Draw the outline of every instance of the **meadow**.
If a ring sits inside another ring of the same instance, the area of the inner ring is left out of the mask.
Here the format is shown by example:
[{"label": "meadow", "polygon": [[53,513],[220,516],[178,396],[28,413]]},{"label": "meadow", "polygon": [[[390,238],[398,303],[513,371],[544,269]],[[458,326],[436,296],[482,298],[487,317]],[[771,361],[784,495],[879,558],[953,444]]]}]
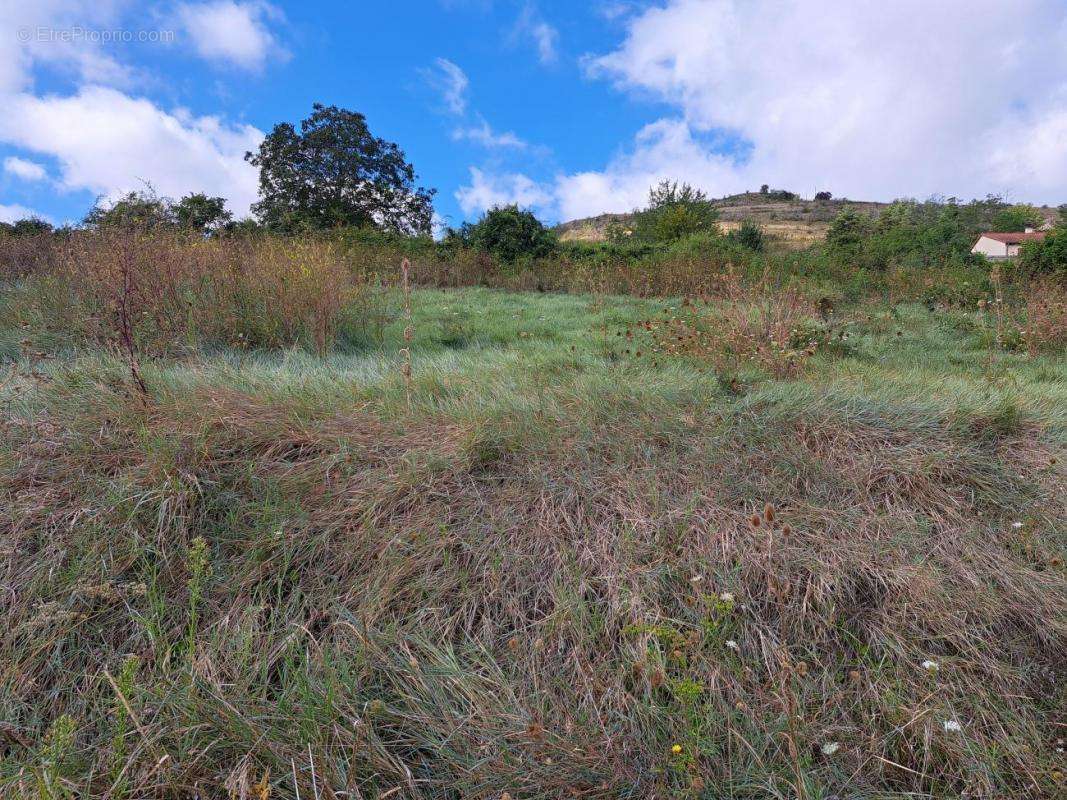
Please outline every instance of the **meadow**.
[{"label": "meadow", "polygon": [[689,244],[656,261],[584,253],[505,270],[476,252],[437,255],[370,242],[184,240],[98,233],[9,254],[0,300],[0,772],[0,796],[26,798],[837,798],[1063,796],[1067,661],[1067,367],[1064,290],[977,265],[868,273],[829,269],[815,252],[748,257]]}]

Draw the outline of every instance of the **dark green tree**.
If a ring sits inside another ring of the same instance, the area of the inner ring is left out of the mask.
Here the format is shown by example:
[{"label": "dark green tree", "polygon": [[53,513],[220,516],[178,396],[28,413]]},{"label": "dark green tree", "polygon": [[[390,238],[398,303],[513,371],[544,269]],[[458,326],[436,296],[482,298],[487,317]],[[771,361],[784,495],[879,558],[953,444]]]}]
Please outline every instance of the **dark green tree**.
[{"label": "dark green tree", "polygon": [[168,199],[159,197],[150,188],[142,191],[132,191],[110,204],[105,204],[102,198],[98,199],[84,219],[84,224],[90,227],[137,227],[149,229],[172,226],[176,223],[172,205]]},{"label": "dark green tree", "polygon": [[1044,218],[1040,211],[1032,205],[1018,204],[1000,209],[994,215],[992,221],[992,230],[1002,232],[1020,232],[1029,227],[1036,228],[1043,224]]},{"label": "dark green tree", "polygon": [[177,224],[182,228],[203,233],[211,233],[219,231],[232,221],[232,213],[225,208],[226,202],[223,197],[211,197],[203,193],[192,193],[183,197],[173,206],[172,210]]},{"label": "dark green tree", "polygon": [[276,125],[255,153],[246,153],[246,160],[260,169],[260,200],[252,209],[267,227],[279,230],[326,229],[344,226],[366,226],[407,234],[427,234],[431,229],[433,190],[416,186],[417,175],[398,145],[372,135],[363,114],[336,107],[314,104],[312,114],[301,122],[299,131],[287,122]]},{"label": "dark green tree", "polygon": [[53,226],[46,221],[34,217],[30,217],[17,220],[12,223],[0,222],[0,233],[15,236],[31,236],[50,233],[53,232]]},{"label": "dark green tree", "polygon": [[523,257],[541,257],[550,254],[557,244],[556,236],[542,224],[532,212],[519,209],[515,204],[491,209],[475,224],[465,223],[458,231],[450,230],[446,238],[488,253],[505,262],[512,262]]}]

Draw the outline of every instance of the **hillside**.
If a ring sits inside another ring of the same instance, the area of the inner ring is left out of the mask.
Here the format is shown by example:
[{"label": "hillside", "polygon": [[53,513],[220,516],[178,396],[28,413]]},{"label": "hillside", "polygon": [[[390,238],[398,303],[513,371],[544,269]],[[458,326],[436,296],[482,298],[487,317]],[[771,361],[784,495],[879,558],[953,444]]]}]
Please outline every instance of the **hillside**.
[{"label": "hillside", "polygon": [[[749,192],[729,196],[713,201],[720,213],[721,226],[726,232],[738,228],[743,220],[752,220],[763,228],[764,232],[788,247],[803,247],[824,239],[830,223],[844,208],[852,208],[876,218],[889,203],[836,198],[828,200],[788,199],[777,200],[758,192]],[[625,228],[631,219],[633,214],[607,214],[562,223],[555,227],[562,241],[605,241],[609,224],[616,222]],[[1040,207],[1047,221],[1055,220],[1057,211],[1052,207]]]}]

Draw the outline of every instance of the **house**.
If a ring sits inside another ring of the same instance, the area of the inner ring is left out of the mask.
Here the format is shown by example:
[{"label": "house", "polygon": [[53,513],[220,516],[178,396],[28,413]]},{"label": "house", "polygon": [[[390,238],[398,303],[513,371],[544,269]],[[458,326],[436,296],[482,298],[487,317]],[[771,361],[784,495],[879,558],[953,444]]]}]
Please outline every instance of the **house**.
[{"label": "house", "polygon": [[983,232],[970,251],[975,254],[981,254],[991,259],[1001,259],[1018,257],[1020,248],[1023,243],[1042,240],[1046,235],[1046,231],[1036,231],[1032,228],[1028,228],[1023,232]]}]

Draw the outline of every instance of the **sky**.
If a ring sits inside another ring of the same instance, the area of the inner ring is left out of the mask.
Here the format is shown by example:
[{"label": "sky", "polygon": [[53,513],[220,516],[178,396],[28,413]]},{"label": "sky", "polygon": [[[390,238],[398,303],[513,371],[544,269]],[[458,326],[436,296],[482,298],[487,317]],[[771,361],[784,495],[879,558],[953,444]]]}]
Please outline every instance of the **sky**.
[{"label": "sky", "polygon": [[299,123],[317,102],[362,112],[374,134],[400,144],[424,186],[434,187],[437,225],[456,225],[495,205],[515,202],[551,222],[640,207],[659,179],[683,179],[717,197],[767,184],[809,196],[820,190],[855,199],[1002,196],[1014,202],[1067,203],[1067,0],[685,0],[633,1],[470,0],[271,2],[252,0],[153,2],[129,0],[0,0],[0,222],[34,214],[57,224],[79,221],[94,202],[150,185],[158,194],[175,198],[196,190],[225,197],[237,217],[246,216],[257,195],[257,171],[243,159],[276,123]]}]

